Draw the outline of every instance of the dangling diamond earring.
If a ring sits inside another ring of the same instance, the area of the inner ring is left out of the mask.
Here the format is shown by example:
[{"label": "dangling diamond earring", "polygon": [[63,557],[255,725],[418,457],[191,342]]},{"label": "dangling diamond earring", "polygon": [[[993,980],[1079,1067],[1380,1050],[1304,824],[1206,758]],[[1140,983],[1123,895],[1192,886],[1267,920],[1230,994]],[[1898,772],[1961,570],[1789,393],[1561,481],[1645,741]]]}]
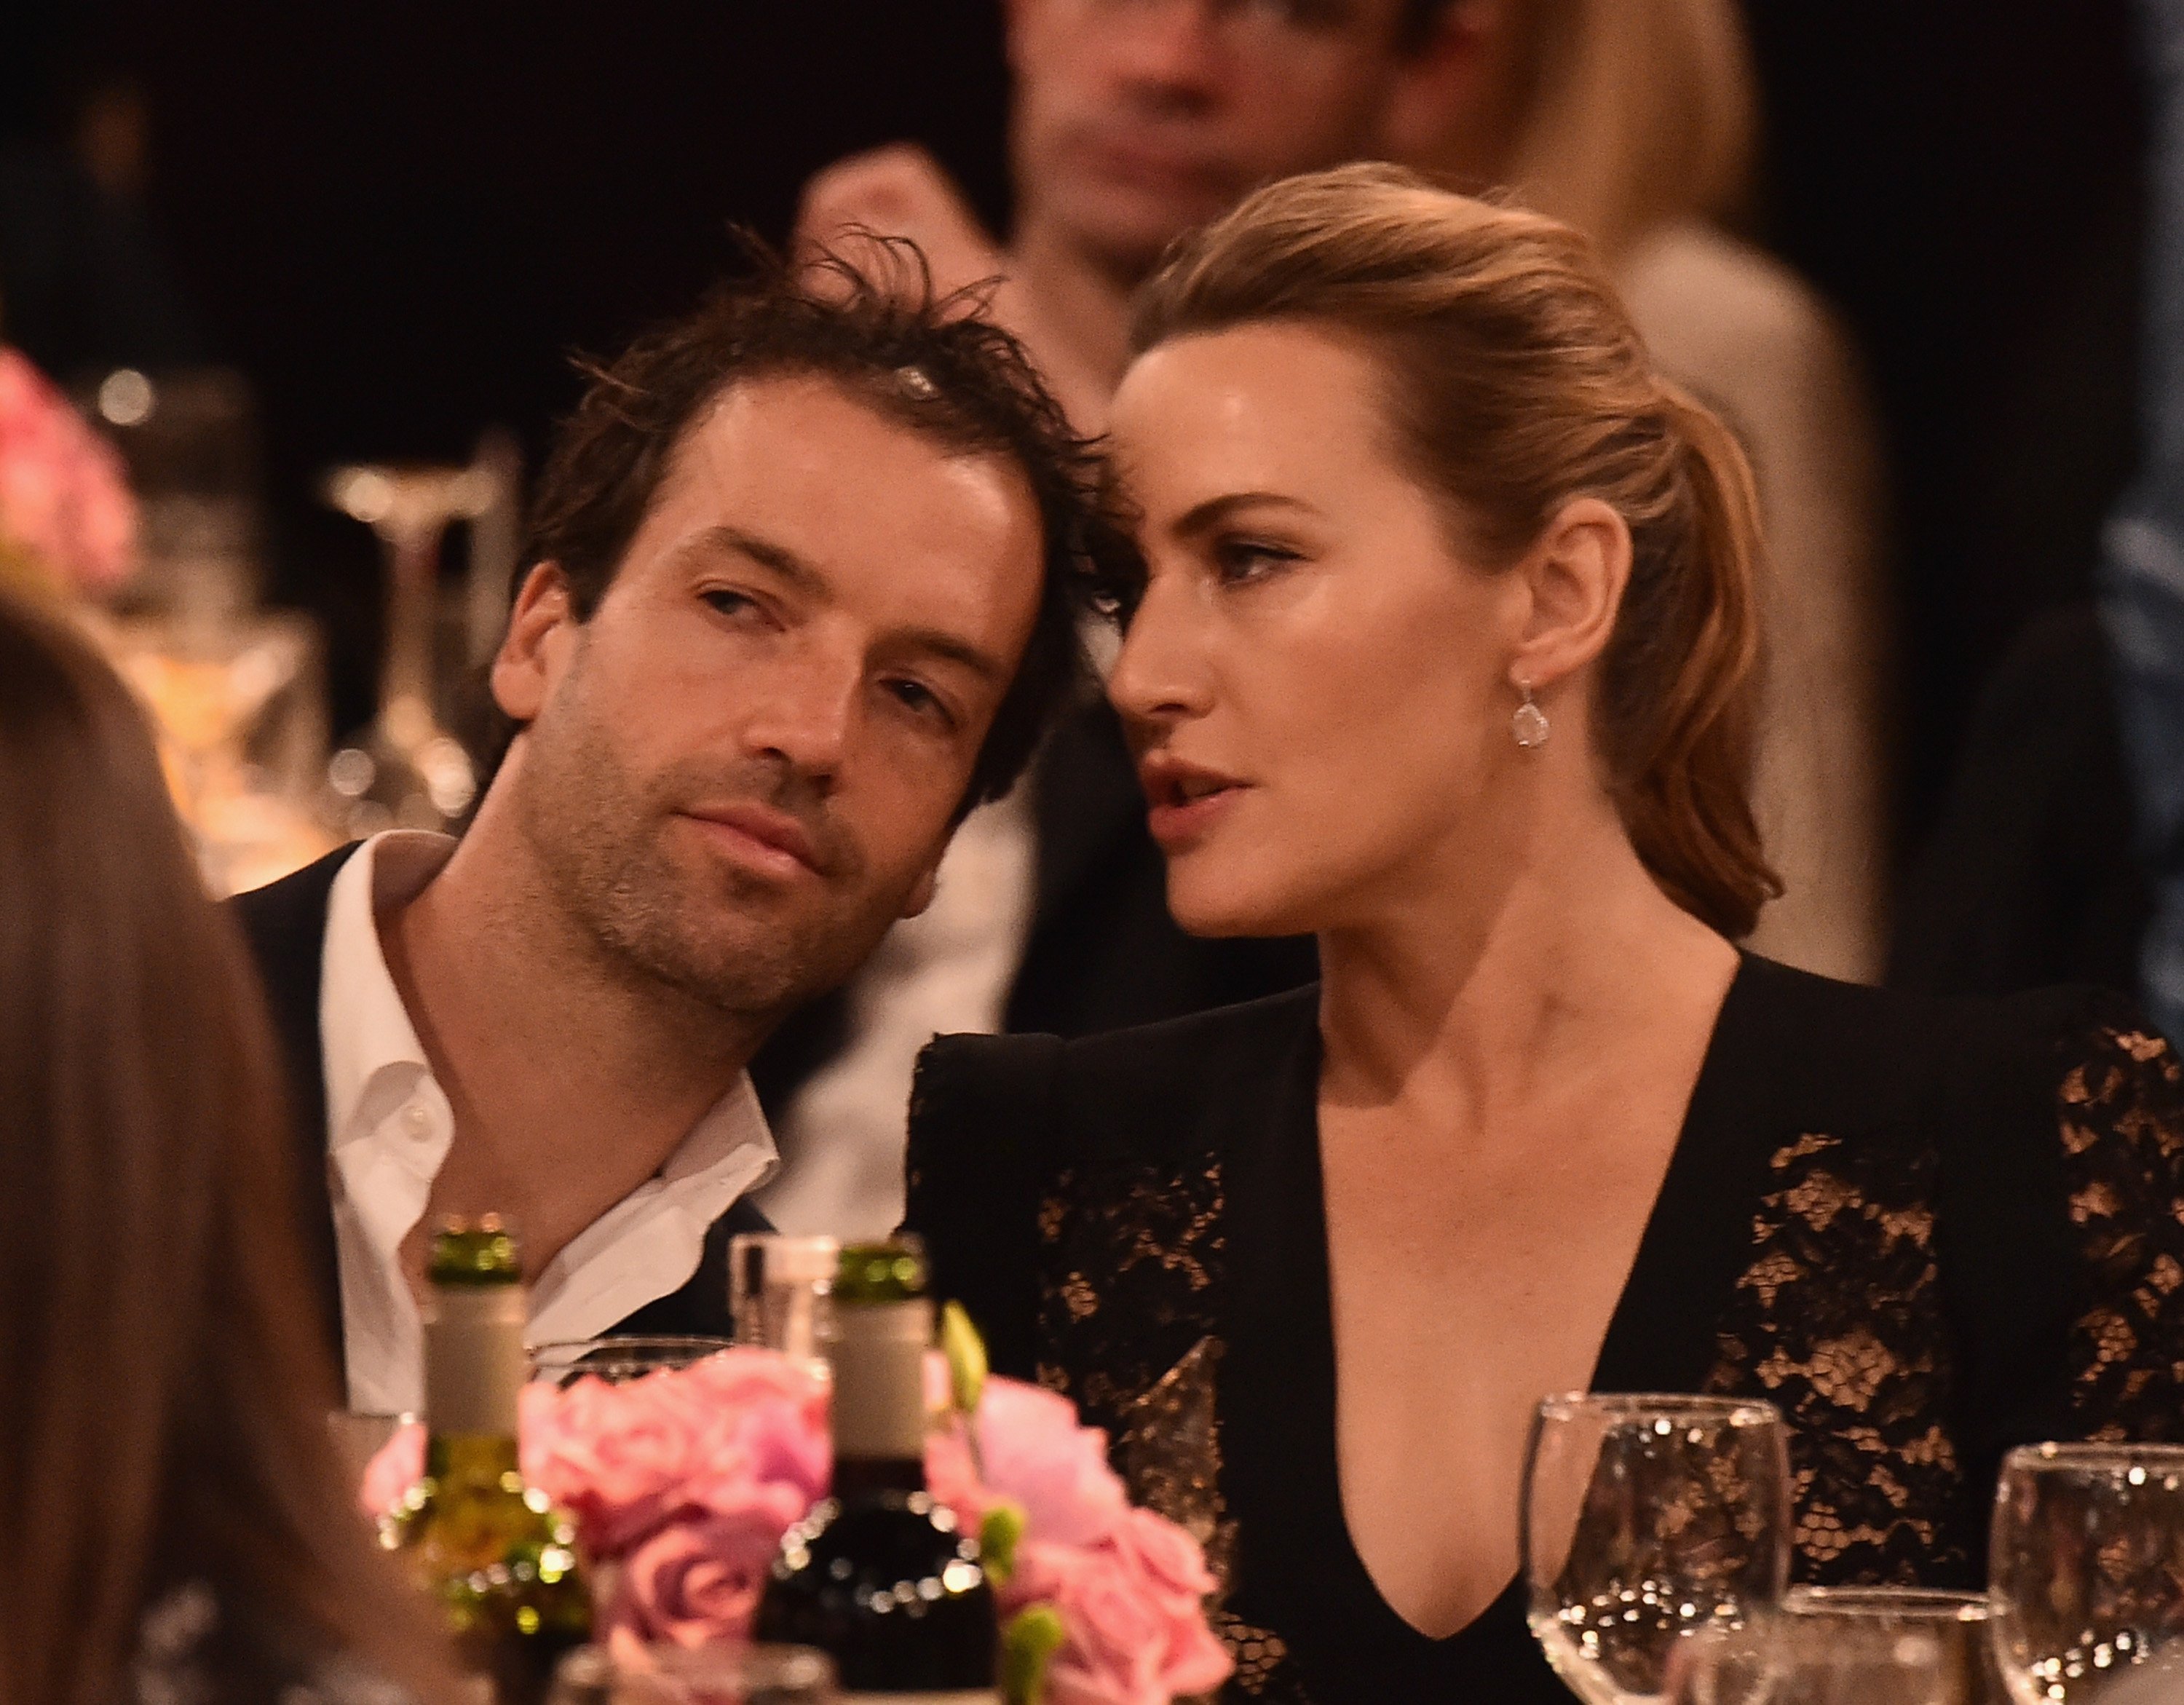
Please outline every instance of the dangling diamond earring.
[{"label": "dangling diamond earring", "polygon": [[1513,715],[1511,726],[1513,740],[1519,748],[1531,749],[1546,744],[1551,732],[1549,720],[1535,702],[1530,683],[1520,678],[1515,683],[1523,696],[1523,701]]}]

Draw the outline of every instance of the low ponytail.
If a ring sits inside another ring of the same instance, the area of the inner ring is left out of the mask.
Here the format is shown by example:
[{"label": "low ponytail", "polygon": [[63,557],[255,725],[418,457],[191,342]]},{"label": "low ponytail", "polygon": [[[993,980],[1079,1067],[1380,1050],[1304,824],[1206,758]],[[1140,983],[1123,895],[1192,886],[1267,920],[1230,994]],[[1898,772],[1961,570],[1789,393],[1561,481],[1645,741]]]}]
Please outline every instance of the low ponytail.
[{"label": "low ponytail", "polygon": [[1260,191],[1184,244],[1139,295],[1132,341],[1139,351],[1172,337],[1271,319],[1314,321],[1340,329],[1372,353],[1385,382],[1387,413],[1415,478],[1444,500],[1474,560],[1490,569],[1518,561],[1566,503],[1596,497],[1622,515],[1633,538],[1633,572],[1599,670],[1591,734],[1626,830],[1644,866],[1675,903],[1727,937],[1745,936],[1781,884],[1765,859],[1749,795],[1759,723],[1760,532],[1752,472],[1734,437],[1711,412],[1655,374],[1646,351],[1585,237],[1564,224],[1514,207],[1452,194],[1399,167],[1358,164],[1286,180]]},{"label": "low ponytail", "polygon": [[1756,487],[1741,446],[1718,418],[1671,384],[1656,385],[1673,470],[1659,513],[1633,517],[1634,569],[1615,632],[1603,659],[1596,722],[1621,815],[1641,861],[1677,904],[1730,938],[1748,934],[1762,905],[1782,888],[1766,861],[1749,789],[1758,741],[1762,545]]}]

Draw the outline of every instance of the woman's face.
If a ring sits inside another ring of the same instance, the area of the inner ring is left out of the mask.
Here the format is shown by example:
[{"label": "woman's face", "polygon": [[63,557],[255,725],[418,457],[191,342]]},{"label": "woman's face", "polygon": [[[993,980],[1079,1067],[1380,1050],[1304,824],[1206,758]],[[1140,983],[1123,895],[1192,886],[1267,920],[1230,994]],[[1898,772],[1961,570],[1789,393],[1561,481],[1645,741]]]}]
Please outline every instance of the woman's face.
[{"label": "woman's face", "polygon": [[1184,928],[1203,934],[1305,933],[1367,920],[1419,884],[1459,879],[1496,826],[1489,805],[1502,776],[1530,756],[1511,740],[1512,666],[1529,608],[1523,575],[1486,573],[1463,560],[1447,514],[1396,460],[1369,359],[1338,337],[1300,325],[1263,324],[1181,338],[1157,347],[1133,365],[1117,394],[1111,424],[1123,469],[1143,509],[1149,583],[1128,628],[1108,690],[1126,722],[1150,805],[1150,827],[1167,856],[1169,905]]}]

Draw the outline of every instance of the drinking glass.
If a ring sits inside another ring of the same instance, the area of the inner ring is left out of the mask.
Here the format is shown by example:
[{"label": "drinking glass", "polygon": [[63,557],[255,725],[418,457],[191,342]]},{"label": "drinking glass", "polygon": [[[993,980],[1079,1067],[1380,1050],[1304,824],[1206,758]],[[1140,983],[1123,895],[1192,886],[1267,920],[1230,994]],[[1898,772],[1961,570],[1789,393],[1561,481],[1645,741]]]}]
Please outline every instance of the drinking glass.
[{"label": "drinking glass", "polygon": [[822,1360],[832,1334],[832,1288],[839,1258],[839,1244],[834,1237],[742,1233],[731,1239],[729,1261],[731,1310],[738,1343],[770,1348],[812,1362]]},{"label": "drinking glass", "polygon": [[1739,1628],[1708,1629],[1676,1643],[1669,1660],[1667,1697],[1674,1705],[1955,1705],[1961,1697],[1953,1685],[1945,1642],[1930,1625],[1883,1617],[1784,1613],[1761,1613]]},{"label": "drinking glass", "polygon": [[496,499],[493,482],[476,468],[359,465],[337,468],[326,477],[325,497],[333,507],[375,529],[384,550],[387,598],[384,656],[378,710],[362,743],[334,753],[327,773],[335,794],[345,800],[345,827],[356,837],[392,827],[443,830],[454,827],[473,800],[477,778],[469,754],[440,722],[437,704],[437,566],[440,542],[448,523],[483,514]]},{"label": "drinking glass", "polygon": [[549,1342],[529,1348],[530,1378],[565,1385],[583,1377],[598,1378],[610,1384],[626,1383],[656,1371],[687,1368],[733,1346],[727,1339],[694,1335],[652,1335]]},{"label": "drinking glass", "polygon": [[1938,1658],[1942,1705],[2009,1705],[2007,1691],[1995,1661],[1991,1633],[1992,1602],[1986,1594],[1885,1585],[1881,1587],[1795,1587],[1786,1595],[1777,1625],[1797,1635],[1808,1631],[1817,1640],[1838,1639],[1847,1646],[1862,1641],[1878,1646],[1893,1634],[1915,1633],[1930,1640]]},{"label": "drinking glass", "polygon": [[1992,1632],[1998,1665],[2013,1697],[2024,1705],[2171,1705],[2184,1701],[2184,1446],[2042,1444],[2014,1450],[2004,1459],[1991,1539],[1990,1584],[1995,1606]]},{"label": "drinking glass", "polygon": [[1735,1633],[1778,1605],[1786,1580],[1790,1501],[1785,1430],[1779,1411],[1761,1401],[1658,1395],[1564,1394],[1540,1402],[1528,1444],[1522,1494],[1522,1565],[1529,1593],[1529,1624],[1564,1685],[1592,1705],[1631,1705],[1663,1694],[1671,1652],[1683,1637],[1702,1628]]},{"label": "drinking glass", "polygon": [[838,1699],[833,1663],[823,1653],[808,1647],[777,1645],[714,1645],[694,1648],[655,1645],[632,1647],[582,1646],[567,1654],[558,1667],[547,1705],[835,1705]]}]

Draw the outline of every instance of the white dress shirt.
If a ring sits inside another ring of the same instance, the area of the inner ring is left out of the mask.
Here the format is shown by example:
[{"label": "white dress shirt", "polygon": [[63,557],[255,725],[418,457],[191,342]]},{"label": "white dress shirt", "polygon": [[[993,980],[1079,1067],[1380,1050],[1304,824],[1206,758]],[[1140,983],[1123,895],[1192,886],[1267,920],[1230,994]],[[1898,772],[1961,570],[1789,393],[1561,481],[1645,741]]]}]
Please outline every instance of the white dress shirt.
[{"label": "white dress shirt", "polygon": [[[353,1412],[390,1414],[421,1407],[422,1334],[419,1308],[399,1263],[400,1245],[421,1219],[453,1136],[452,1113],[388,970],[376,917],[412,900],[445,863],[455,844],[443,836],[394,830],[370,839],[337,874],[327,911],[320,1009],[329,1134],[329,1181],[340,1284],[348,1406]],[[777,1162],[774,1143],[746,1075],[690,1131],[657,1173],[572,1240],[532,1283],[528,1338],[532,1344],[593,1338],[646,1303],[679,1289],[698,1268],[707,1229],[733,1202],[768,1177]]]}]

